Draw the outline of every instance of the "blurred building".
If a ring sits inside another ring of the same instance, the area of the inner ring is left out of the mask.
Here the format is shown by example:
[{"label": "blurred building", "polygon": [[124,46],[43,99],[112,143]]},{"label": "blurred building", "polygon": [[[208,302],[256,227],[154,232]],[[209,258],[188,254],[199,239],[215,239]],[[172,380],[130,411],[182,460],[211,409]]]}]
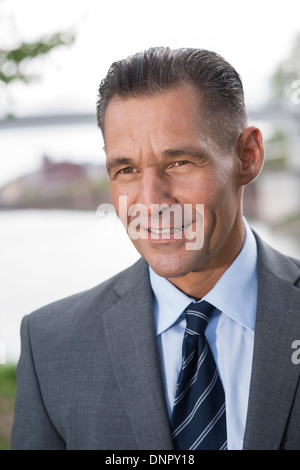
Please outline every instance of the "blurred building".
[{"label": "blurred building", "polygon": [[40,171],[36,173],[36,177],[38,180],[46,185],[46,187],[59,186],[68,182],[83,182],[86,178],[86,170],[85,166],[79,164],[73,163],[67,161],[63,162],[55,162],[47,156],[43,157],[42,165]]},{"label": "blurred building", "polygon": [[0,208],[4,209],[21,208],[36,208],[40,209],[53,208],[91,210],[95,210],[100,203],[109,201],[108,183],[104,165],[80,164],[74,163],[67,161],[57,162],[45,155],[42,160],[41,167],[35,172],[23,176],[6,184],[0,191]]}]

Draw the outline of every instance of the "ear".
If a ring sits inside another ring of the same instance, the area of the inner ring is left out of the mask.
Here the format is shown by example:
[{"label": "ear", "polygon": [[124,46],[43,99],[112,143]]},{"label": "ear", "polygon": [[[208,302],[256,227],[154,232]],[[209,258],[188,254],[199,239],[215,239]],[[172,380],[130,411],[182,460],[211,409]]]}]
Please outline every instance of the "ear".
[{"label": "ear", "polygon": [[263,165],[264,157],[264,153],[263,140],[261,132],[258,128],[254,127],[248,127],[243,133],[240,137],[237,150],[240,162],[239,181],[241,186],[246,185],[252,181],[257,177],[260,172]]}]

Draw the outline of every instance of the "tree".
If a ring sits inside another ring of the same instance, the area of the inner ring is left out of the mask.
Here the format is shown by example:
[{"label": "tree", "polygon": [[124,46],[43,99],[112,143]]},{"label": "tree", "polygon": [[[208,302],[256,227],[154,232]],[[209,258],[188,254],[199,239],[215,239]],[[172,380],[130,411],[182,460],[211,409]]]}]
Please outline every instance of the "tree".
[{"label": "tree", "polygon": [[0,81],[6,84],[9,84],[15,81],[21,81],[25,83],[28,83],[37,77],[25,71],[23,65],[40,56],[48,54],[50,51],[59,46],[64,46],[72,44],[74,40],[74,34],[58,32],[54,34],[45,36],[34,42],[22,42],[10,49],[0,49]]}]

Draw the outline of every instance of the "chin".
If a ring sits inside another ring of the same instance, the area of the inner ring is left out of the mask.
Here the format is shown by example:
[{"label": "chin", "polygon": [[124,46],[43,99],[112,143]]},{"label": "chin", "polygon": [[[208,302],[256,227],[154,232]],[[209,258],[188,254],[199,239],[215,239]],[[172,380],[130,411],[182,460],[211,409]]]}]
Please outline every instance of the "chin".
[{"label": "chin", "polygon": [[150,262],[146,259],[148,263],[153,270],[157,274],[162,277],[170,279],[175,278],[180,278],[185,276],[195,269],[195,264],[190,262],[190,260],[185,260],[182,256],[180,260],[173,256],[171,255],[167,257],[162,257],[158,260],[151,259]]},{"label": "chin", "polygon": [[148,243],[138,243],[135,241],[134,245],[137,250],[150,266],[157,275],[166,278],[179,278],[185,276],[198,268],[205,255],[205,251],[203,248],[199,250],[186,250],[185,245],[181,243],[179,246],[175,247],[173,243],[162,245],[158,244],[150,247]]}]

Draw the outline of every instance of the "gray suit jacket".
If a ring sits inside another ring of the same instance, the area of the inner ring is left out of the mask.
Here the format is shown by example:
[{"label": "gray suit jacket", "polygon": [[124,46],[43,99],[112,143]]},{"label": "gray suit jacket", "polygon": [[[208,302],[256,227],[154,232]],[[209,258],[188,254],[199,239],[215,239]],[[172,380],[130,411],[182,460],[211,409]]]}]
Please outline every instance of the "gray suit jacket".
[{"label": "gray suit jacket", "polygon": [[[21,331],[22,339],[22,352],[18,367],[18,384],[12,440],[12,449],[97,449],[116,450],[127,449],[173,450],[158,358],[152,311],[152,295],[146,262],[141,259],[135,265],[95,288],[47,306],[23,319]],[[259,262],[258,267],[259,288],[253,364],[247,419],[243,449],[300,449],[300,387],[299,378],[300,366],[292,362],[292,342],[300,339],[300,262],[289,258],[275,251],[257,237]]]}]

